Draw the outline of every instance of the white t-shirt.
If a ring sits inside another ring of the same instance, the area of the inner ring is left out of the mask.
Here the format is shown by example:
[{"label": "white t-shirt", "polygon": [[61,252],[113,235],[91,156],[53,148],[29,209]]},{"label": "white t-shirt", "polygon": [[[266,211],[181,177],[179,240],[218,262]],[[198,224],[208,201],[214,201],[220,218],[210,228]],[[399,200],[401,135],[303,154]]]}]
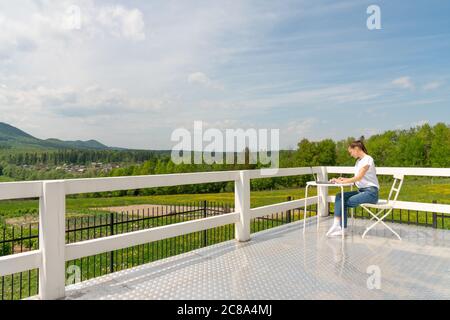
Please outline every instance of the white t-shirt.
[{"label": "white t-shirt", "polygon": [[367,165],[369,165],[369,169],[368,170],[360,181],[355,182],[355,185],[359,188],[364,188],[368,187],[373,186],[377,187],[379,190],[379,183],[376,175],[376,171],[374,161],[372,157],[366,154],[363,158],[357,160],[355,166],[355,176],[359,174],[360,169]]}]

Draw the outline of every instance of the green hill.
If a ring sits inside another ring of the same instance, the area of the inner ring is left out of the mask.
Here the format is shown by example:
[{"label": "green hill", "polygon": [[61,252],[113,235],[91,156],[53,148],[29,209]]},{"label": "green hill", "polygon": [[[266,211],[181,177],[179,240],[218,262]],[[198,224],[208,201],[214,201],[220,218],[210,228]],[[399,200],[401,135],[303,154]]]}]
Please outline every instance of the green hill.
[{"label": "green hill", "polygon": [[35,137],[15,127],[3,122],[0,122],[0,149],[43,149],[47,150],[52,149],[91,149],[100,150],[113,149],[95,140],[91,140],[83,141],[79,140],[73,141],[65,141],[53,138],[43,140]]}]

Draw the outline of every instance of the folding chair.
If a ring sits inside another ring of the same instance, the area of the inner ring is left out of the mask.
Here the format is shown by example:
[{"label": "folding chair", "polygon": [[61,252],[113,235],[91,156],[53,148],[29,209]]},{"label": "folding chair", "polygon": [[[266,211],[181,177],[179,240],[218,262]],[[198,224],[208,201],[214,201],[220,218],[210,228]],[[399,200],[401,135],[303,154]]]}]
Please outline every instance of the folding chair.
[{"label": "folding chair", "polygon": [[[377,220],[373,224],[366,228],[362,236],[363,239],[368,231],[375,227],[379,223],[383,224],[384,226],[397,236],[400,241],[401,237],[390,227],[383,221],[392,211],[398,196],[403,183],[404,178],[404,174],[394,174],[394,181],[392,186],[387,200],[380,200],[375,204],[367,203],[361,204],[361,207],[368,212],[373,217],[368,221]],[[372,212],[369,208],[376,209],[380,210],[376,213]],[[379,216],[384,212],[382,211],[387,211],[380,218]],[[397,181],[399,182],[397,189],[396,186]]]}]

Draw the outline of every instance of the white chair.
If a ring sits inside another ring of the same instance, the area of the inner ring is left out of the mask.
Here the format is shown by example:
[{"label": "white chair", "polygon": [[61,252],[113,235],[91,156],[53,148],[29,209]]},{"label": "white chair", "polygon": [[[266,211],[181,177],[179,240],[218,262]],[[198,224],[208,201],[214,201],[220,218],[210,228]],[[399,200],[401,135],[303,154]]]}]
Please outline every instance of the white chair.
[{"label": "white chair", "polygon": [[[373,217],[368,221],[372,221],[373,219],[378,220],[367,227],[362,236],[363,239],[368,231],[375,227],[379,223],[383,224],[384,226],[397,236],[400,241],[401,237],[390,227],[383,221],[392,211],[398,196],[403,183],[404,178],[404,174],[394,174],[394,181],[392,186],[387,200],[380,200],[375,204],[367,203],[361,204],[361,207],[369,213]],[[368,208],[376,209],[379,211],[376,213],[373,212]],[[382,211],[386,211],[380,218],[379,216],[384,212]],[[399,182],[397,189],[396,187],[397,181]]]}]

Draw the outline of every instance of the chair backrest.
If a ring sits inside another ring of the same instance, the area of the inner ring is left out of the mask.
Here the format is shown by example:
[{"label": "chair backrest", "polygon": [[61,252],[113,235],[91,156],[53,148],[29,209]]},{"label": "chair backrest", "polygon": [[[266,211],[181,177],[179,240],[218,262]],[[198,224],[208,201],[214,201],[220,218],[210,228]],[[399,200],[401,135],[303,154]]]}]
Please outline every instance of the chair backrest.
[{"label": "chair backrest", "polygon": [[[402,174],[394,174],[394,181],[389,194],[388,199],[387,198],[388,203],[392,201],[393,202],[395,202],[397,199],[403,183],[404,177],[404,175]],[[398,182],[398,186],[396,187],[397,182]]]}]

